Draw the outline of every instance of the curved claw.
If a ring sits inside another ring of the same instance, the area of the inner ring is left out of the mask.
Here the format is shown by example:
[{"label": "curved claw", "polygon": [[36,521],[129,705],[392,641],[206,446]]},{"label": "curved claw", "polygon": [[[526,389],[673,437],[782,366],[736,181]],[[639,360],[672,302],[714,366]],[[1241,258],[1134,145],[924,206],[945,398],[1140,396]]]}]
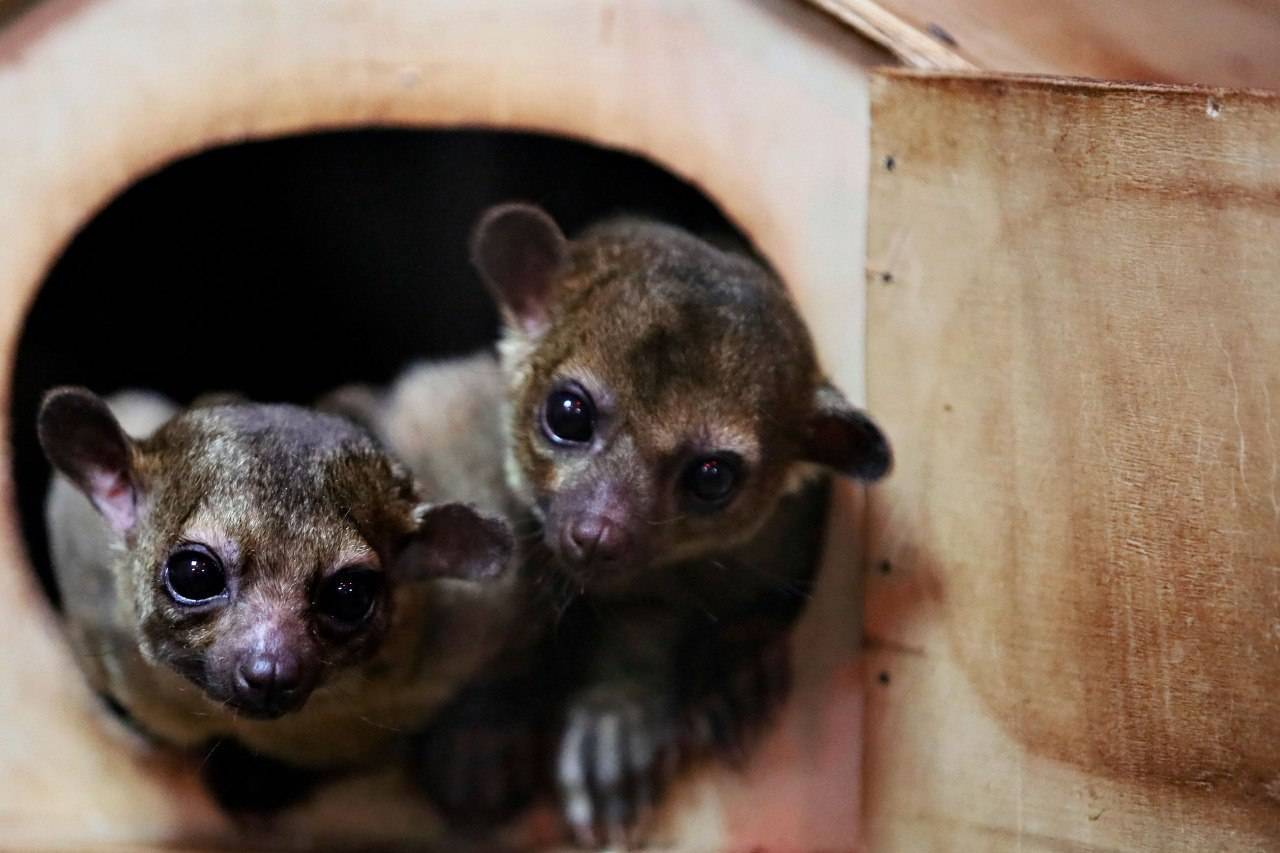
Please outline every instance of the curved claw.
[{"label": "curved claw", "polygon": [[642,843],[656,805],[668,779],[667,773],[675,747],[674,727],[670,718],[657,703],[619,696],[580,702],[572,708],[561,740],[557,763],[557,778],[560,789],[564,818],[578,846],[595,848],[607,846],[633,847]]}]

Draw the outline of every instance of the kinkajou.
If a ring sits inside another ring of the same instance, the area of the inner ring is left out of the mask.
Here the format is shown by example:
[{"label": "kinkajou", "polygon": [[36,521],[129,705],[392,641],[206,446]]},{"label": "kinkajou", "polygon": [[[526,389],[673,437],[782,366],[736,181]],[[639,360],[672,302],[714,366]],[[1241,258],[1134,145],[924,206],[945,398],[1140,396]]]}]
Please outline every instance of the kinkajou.
[{"label": "kinkajou", "polygon": [[52,556],[75,652],[92,686],[152,738],[181,748],[229,738],[258,756],[305,768],[343,767],[384,757],[404,732],[420,726],[496,653],[505,638],[489,618],[476,618],[475,603],[512,578],[513,535],[503,518],[454,501],[435,503],[367,432],[345,419],[293,406],[237,403],[178,409],[160,397],[137,393],[116,396],[110,406],[86,389],[56,388],[45,397],[38,419],[39,439],[57,473],[46,508]]},{"label": "kinkajou", "polygon": [[[870,418],[850,403],[821,370],[807,329],[781,283],[759,264],[670,226],[631,218],[605,222],[572,240],[537,206],[506,203],[484,213],[471,239],[472,260],[499,303],[505,326],[499,348],[507,389],[504,403],[506,466],[510,487],[544,527],[544,541],[569,584],[580,593],[577,683],[566,703],[554,762],[566,820],[588,845],[632,840],[661,789],[668,756],[689,729],[722,729],[721,744],[776,706],[786,681],[785,637],[807,594],[814,554],[805,554],[822,514],[804,485],[825,471],[873,482],[886,474],[892,462],[889,444]],[[709,718],[688,720],[698,708],[716,709]]]}]

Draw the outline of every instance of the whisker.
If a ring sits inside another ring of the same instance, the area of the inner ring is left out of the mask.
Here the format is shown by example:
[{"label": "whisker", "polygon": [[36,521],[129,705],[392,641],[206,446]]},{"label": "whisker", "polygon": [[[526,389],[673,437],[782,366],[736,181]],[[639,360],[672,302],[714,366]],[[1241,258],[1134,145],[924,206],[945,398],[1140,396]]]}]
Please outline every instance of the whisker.
[{"label": "whisker", "polygon": [[364,716],[359,716],[358,719],[374,728],[395,733],[402,733],[405,731],[400,728],[378,723]]},{"label": "whisker", "polygon": [[749,561],[739,561],[730,566],[721,561],[713,559],[706,559],[708,564],[722,571],[743,571],[770,582],[770,589],[785,592],[805,600],[810,600],[813,596],[812,590],[800,585],[793,579],[784,575],[768,571]]},{"label": "whisker", "polygon": [[198,767],[197,772],[202,771],[213,755],[222,744],[223,740],[215,740],[211,747]]}]

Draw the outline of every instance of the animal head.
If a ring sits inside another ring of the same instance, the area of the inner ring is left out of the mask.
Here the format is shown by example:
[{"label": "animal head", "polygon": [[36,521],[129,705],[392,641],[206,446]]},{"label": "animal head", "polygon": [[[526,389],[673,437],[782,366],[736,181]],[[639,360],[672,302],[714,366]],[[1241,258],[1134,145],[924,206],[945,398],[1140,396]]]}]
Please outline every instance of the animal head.
[{"label": "animal head", "polygon": [[828,381],[819,368],[808,331],[781,284],[756,262],[721,250],[679,229],[654,223],[624,220],[599,226],[569,241],[548,214],[530,205],[508,204],[489,209],[475,228],[471,248],[473,262],[500,304],[505,328],[501,349],[510,387],[508,472],[514,489],[542,515],[548,547],[585,583],[611,583],[645,567],[686,559],[738,543],[755,533],[798,473],[815,464],[867,482],[881,478],[891,466],[891,451],[879,428]]},{"label": "animal head", "polygon": [[132,606],[140,649],[147,660],[173,668],[204,690],[210,698],[250,717],[273,718],[301,707],[314,689],[341,670],[375,656],[392,623],[396,586],[432,578],[487,579],[504,571],[513,545],[507,524],[457,504],[429,506],[418,503],[410,476],[363,431],[343,419],[285,405],[235,404],[193,408],[177,415],[144,441],[128,437],[104,401],[84,389],[60,388],[46,395],[38,419],[39,437],[49,461],[88,497],[121,543],[121,555],[113,566]]}]

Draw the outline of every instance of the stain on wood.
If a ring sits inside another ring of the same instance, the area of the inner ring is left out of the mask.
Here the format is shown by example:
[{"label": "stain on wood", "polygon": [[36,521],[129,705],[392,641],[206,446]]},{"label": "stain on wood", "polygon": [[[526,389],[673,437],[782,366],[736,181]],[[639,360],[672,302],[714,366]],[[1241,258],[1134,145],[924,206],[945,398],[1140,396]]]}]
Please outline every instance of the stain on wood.
[{"label": "stain on wood", "polygon": [[880,646],[868,656],[867,673],[893,669],[893,689],[869,692],[867,818],[873,847],[887,849],[954,849],[956,837],[992,849],[1275,849],[1280,837],[1280,436],[1280,98],[1263,93],[886,71],[873,84],[872,163],[893,152],[895,170],[872,169],[868,270],[893,269],[894,287],[869,287],[869,403],[895,442],[900,467],[873,499],[874,561],[889,560],[893,574],[868,574],[867,629]]}]

